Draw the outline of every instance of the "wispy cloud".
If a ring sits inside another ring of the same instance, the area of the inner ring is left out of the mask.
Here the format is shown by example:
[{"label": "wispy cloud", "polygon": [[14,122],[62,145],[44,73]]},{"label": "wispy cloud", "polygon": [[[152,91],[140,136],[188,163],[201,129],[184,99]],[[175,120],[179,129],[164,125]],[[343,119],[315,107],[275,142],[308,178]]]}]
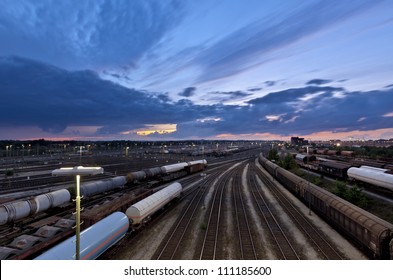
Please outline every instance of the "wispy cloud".
[{"label": "wispy cloud", "polygon": [[[319,1],[304,5],[282,17],[276,15],[256,21],[230,34],[198,55],[193,62],[200,65],[203,69],[203,71],[197,80],[198,82],[214,80],[234,75],[249,68],[271,60],[269,54],[295,42],[307,36],[314,34],[323,29],[331,26],[341,21],[347,20],[351,17],[376,4],[375,1],[362,1],[348,3],[344,1],[332,1],[324,2]],[[278,16],[278,20],[274,18]]]},{"label": "wispy cloud", "polygon": [[29,57],[71,69],[99,68],[123,65],[134,67],[147,51],[159,42],[166,33],[178,24],[183,15],[183,1],[113,1],[97,0],[90,1],[5,1],[0,10],[0,36],[2,40],[0,55],[16,55]]}]

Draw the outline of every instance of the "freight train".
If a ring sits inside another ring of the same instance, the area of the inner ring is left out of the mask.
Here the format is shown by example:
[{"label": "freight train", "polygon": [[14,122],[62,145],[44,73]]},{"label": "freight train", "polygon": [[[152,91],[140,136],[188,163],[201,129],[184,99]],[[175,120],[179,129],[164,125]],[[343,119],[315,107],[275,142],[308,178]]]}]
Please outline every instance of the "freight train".
[{"label": "freight train", "polygon": [[[118,188],[122,188],[126,183],[133,183],[157,177],[158,176],[173,176],[170,178],[175,179],[181,175],[191,174],[201,171],[206,168],[208,162],[204,159],[193,161],[173,164],[160,167],[156,167],[140,171],[131,172],[125,176],[118,176],[113,178],[90,182],[82,184],[80,188],[81,196],[88,197],[113,190]],[[40,195],[26,200],[14,201],[0,205],[0,225],[2,225],[20,220],[38,213],[60,205],[70,201],[71,195],[68,189],[59,190]]]},{"label": "freight train", "polygon": [[330,224],[340,232],[358,244],[367,253],[372,257],[376,259],[393,259],[393,225],[386,221],[348,202],[325,190],[280,167],[266,159],[261,153],[259,156],[259,163],[276,179],[285,187]]},{"label": "freight train", "polygon": [[393,176],[392,171],[390,168],[390,164],[376,164],[375,162],[355,160],[350,162],[337,161],[335,160],[319,159],[314,156],[310,156],[306,157],[306,155],[296,154],[295,158],[298,165],[316,172],[328,175],[341,180],[347,180],[351,183],[357,183],[363,186],[372,187],[377,190],[381,190],[388,194],[393,194]]},{"label": "freight train", "polygon": [[[130,229],[132,231],[148,221],[152,215],[164,207],[173,200],[180,197],[182,192],[182,187],[180,183],[176,182],[134,204],[127,209],[125,214],[121,212],[116,212],[112,214],[81,232],[80,237],[80,259],[96,259],[103,253],[122,239]],[[35,258],[35,260],[74,260],[76,256],[75,251],[76,249],[75,244],[76,236],[73,236],[57,245]]]},{"label": "freight train", "polygon": [[[123,188],[126,183],[133,184],[137,181],[162,176],[170,176],[173,178],[202,171],[207,165],[207,160],[200,160],[174,164],[143,170],[144,175],[140,178],[141,171],[132,172],[125,176],[120,176],[109,179],[102,180],[86,183],[81,185],[81,193],[84,197],[88,197],[120,188]],[[75,224],[75,220],[71,219],[61,219],[59,222],[52,226],[45,225],[38,229],[36,233],[32,234],[24,235],[15,238],[13,242],[0,248],[0,259],[18,258],[19,259],[28,258],[30,254],[42,249],[41,244],[45,243],[54,242],[69,236],[72,228]],[[9,224],[16,224],[28,217],[33,216],[39,213],[59,206],[66,205],[70,201],[71,195],[68,189],[63,189],[41,195],[25,200],[11,202],[0,205],[0,225]],[[111,212],[107,211],[103,217],[116,211],[124,211],[122,210],[112,210]],[[133,222],[133,227],[138,223]],[[124,201],[131,201],[129,198]],[[162,171],[157,172],[158,168]],[[98,220],[97,218],[94,223]]]}]

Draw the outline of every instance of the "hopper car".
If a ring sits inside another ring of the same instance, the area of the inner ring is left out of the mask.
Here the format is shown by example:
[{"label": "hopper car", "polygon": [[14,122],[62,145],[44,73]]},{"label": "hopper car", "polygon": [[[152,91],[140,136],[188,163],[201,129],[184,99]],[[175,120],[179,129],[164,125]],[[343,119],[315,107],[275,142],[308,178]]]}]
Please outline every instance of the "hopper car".
[{"label": "hopper car", "polygon": [[393,259],[393,225],[386,221],[364,210],[317,186],[267,160],[261,153],[258,158],[260,164],[279,182],[325,220],[343,234],[348,237],[360,246],[367,254],[376,259]]}]

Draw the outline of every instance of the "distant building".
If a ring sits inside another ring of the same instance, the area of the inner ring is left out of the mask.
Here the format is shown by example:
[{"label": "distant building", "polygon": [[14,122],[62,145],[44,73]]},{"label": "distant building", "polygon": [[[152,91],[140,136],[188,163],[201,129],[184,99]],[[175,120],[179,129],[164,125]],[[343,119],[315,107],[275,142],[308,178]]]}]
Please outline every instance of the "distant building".
[{"label": "distant building", "polygon": [[307,145],[309,144],[308,140],[306,140],[303,138],[295,137],[291,137],[291,145],[294,146],[300,146]]}]

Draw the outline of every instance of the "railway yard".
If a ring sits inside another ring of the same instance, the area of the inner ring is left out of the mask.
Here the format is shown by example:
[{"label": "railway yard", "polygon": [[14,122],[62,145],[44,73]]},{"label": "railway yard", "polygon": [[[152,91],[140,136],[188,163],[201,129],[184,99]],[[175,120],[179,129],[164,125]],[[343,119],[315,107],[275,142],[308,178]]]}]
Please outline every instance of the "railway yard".
[{"label": "railway yard", "polygon": [[[259,146],[242,148],[225,156],[155,153],[108,154],[61,157],[31,160],[11,178],[0,175],[0,247],[0,259],[45,259],[45,253],[66,254],[59,245],[73,238],[75,222],[75,205],[72,201],[75,177],[52,177],[51,170],[66,166],[102,166],[105,172],[100,175],[82,177],[82,230],[91,229],[93,236],[81,241],[82,251],[89,246],[101,248],[103,243],[109,243],[105,250],[82,254],[82,258],[125,260],[130,259],[184,259],[213,259],[328,260],[339,260],[388,259],[393,257],[393,225],[351,204],[324,193],[311,183],[307,185],[276,168],[263,157],[268,148]],[[115,225],[121,219],[122,232],[112,241],[96,241],[94,236],[106,235],[112,238],[111,230],[121,232]],[[113,223],[113,228],[108,227],[108,234],[99,225],[104,218]],[[74,259],[75,255],[61,255],[61,259]],[[343,212],[331,214],[336,206]],[[116,211],[119,218],[111,218]],[[367,225],[359,221],[367,218]]]}]

